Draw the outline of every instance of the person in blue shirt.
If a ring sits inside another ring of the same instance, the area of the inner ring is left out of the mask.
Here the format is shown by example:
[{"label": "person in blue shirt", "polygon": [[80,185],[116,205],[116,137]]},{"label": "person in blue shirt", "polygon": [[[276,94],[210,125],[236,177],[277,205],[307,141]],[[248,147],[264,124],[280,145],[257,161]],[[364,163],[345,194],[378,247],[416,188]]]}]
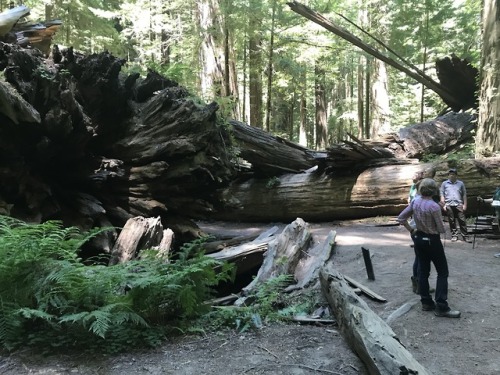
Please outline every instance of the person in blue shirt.
[{"label": "person in blue shirt", "polygon": [[[451,169],[447,172],[449,178],[442,183],[440,189],[440,201],[448,217],[451,234],[451,241],[457,241],[460,232],[463,241],[468,242],[467,227],[465,213],[467,209],[467,194],[465,186],[463,182],[457,178],[457,169]],[[457,221],[459,227],[457,229]]]}]

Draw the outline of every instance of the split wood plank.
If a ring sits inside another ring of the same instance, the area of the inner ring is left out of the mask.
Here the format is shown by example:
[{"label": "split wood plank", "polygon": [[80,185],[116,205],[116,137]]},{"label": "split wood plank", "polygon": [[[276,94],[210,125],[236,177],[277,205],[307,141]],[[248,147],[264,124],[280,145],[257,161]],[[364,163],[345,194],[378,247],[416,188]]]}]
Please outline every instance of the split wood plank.
[{"label": "split wood plank", "polygon": [[371,298],[380,302],[387,302],[387,300],[359,282],[353,279],[346,275],[343,275],[347,282],[356,288],[360,289],[364,294]]}]

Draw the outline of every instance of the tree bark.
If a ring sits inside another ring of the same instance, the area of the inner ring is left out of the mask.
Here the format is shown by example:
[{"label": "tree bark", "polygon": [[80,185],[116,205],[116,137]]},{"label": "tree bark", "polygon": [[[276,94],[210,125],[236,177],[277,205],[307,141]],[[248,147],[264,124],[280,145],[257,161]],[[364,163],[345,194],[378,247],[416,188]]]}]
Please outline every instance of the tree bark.
[{"label": "tree bark", "polygon": [[252,222],[280,221],[287,222],[299,217],[307,221],[315,222],[366,217],[398,215],[406,207],[408,192],[412,176],[415,172],[433,169],[437,171],[435,179],[439,184],[447,178],[447,172],[451,165],[458,168],[460,179],[466,184],[470,212],[474,212],[477,207],[476,195],[490,195],[500,183],[500,158],[489,158],[485,159],[456,161],[452,164],[445,162],[417,164],[384,165],[368,168],[358,173],[354,171],[346,175],[332,174],[334,175],[317,174],[313,172],[297,174],[288,174],[278,177],[273,185],[264,179],[253,179],[240,183],[234,183],[228,188],[221,191],[222,199],[228,203],[225,209],[214,213],[213,217],[222,220],[234,220]]},{"label": "tree bark", "polygon": [[164,233],[160,218],[150,218],[146,219],[142,217],[129,219],[122,230],[112,250],[109,265],[113,265],[126,262],[136,257],[136,256],[140,250],[149,249],[159,245],[162,241]]},{"label": "tree bark", "polygon": [[320,280],[323,293],[329,303],[331,309],[334,313],[341,331],[350,346],[359,356],[369,370],[370,374],[408,374],[431,375],[428,371],[421,365],[401,343],[390,327],[376,314],[370,309],[368,305],[351,290],[342,276],[330,266],[322,269],[320,273]]},{"label": "tree bark", "polygon": [[247,161],[251,163],[254,173],[261,176],[275,176],[283,173],[298,172],[311,168],[317,163],[310,150],[279,137],[270,134],[258,128],[233,120],[229,122],[232,125],[233,133],[239,147],[239,156]]},{"label": "tree bark", "polygon": [[249,120],[250,125],[261,128],[263,128],[262,111],[262,76],[261,72],[262,68],[261,36],[259,35],[260,25],[260,19],[259,15],[262,11],[262,0],[251,0],[250,3],[251,11],[254,13],[252,17],[249,17],[249,45],[248,49],[249,53],[248,57],[249,69],[249,96],[250,116]]},{"label": "tree bark", "polygon": [[322,150],[326,148],[327,142],[327,124],[326,101],[326,96],[324,84],[325,78],[325,74],[324,69],[321,68],[319,60],[315,62],[315,118],[316,140],[315,144],[317,150]]},{"label": "tree bark", "polygon": [[498,43],[500,36],[500,6],[496,0],[485,0],[483,3],[483,33],[482,60],[480,100],[478,130],[476,140],[476,155],[479,157],[489,156],[496,152],[500,151],[500,97],[498,93],[500,89],[500,47]]}]

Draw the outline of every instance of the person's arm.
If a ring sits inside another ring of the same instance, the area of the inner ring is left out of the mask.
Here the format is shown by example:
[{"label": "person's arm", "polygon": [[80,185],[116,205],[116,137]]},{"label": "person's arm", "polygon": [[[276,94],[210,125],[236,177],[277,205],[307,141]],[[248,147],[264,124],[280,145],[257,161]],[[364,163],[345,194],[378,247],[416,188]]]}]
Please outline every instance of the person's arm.
[{"label": "person's arm", "polygon": [[408,221],[408,220],[411,216],[413,212],[413,206],[414,205],[410,204],[401,212],[397,219],[397,222],[402,225],[412,234],[416,229],[411,227]]},{"label": "person's arm", "polygon": [[493,198],[489,198],[485,199],[480,196],[478,196],[477,199],[478,201],[486,203],[491,203],[493,202]]},{"label": "person's arm", "polygon": [[432,211],[432,215],[434,219],[438,232],[439,233],[446,233],[446,229],[445,228],[442,214],[440,209]]},{"label": "person's arm", "polygon": [[440,205],[445,209],[446,209],[445,198],[445,192],[444,194],[445,189],[444,184],[445,186],[445,182],[443,182],[439,190],[440,198]]}]

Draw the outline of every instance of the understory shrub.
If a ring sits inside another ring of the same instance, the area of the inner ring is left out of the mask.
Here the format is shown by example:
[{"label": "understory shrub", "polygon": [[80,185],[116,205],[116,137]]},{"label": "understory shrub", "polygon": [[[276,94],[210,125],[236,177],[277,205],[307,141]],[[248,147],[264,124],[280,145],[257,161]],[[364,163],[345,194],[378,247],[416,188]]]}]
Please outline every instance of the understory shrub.
[{"label": "understory shrub", "polygon": [[81,246],[94,236],[106,229],[96,229],[84,234],[74,227],[64,228],[60,222],[51,221],[40,224],[29,224],[0,215],[0,344],[4,349],[11,350],[23,345],[33,345],[48,348],[67,347],[82,347],[113,352],[140,345],[156,345],[175,329],[181,329],[193,319],[205,313],[209,307],[203,302],[214,296],[214,288],[220,282],[230,280],[234,273],[230,266],[203,255],[201,241],[195,241],[182,247],[175,261],[165,262],[156,258],[153,250],[145,251],[141,259],[111,266],[95,264],[86,266],[78,256]]}]

